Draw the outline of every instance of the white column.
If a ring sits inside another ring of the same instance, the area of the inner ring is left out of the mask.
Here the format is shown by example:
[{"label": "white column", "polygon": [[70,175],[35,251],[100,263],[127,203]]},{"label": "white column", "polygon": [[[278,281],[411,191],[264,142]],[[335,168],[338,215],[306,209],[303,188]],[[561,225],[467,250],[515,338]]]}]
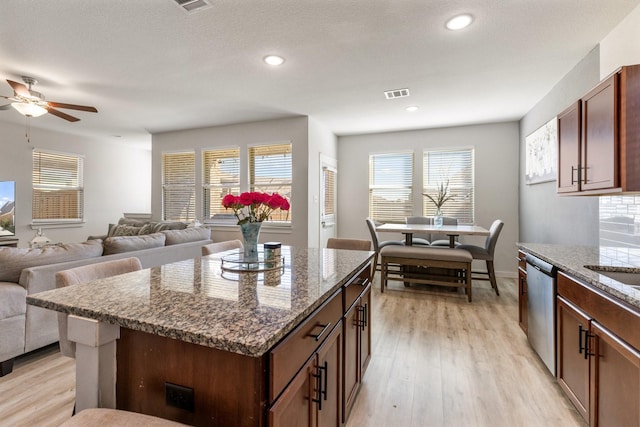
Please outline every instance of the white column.
[{"label": "white column", "polygon": [[76,413],[87,408],[116,408],[116,341],[120,335],[120,330],[119,326],[73,315],[68,315],[68,339],[76,343]]}]

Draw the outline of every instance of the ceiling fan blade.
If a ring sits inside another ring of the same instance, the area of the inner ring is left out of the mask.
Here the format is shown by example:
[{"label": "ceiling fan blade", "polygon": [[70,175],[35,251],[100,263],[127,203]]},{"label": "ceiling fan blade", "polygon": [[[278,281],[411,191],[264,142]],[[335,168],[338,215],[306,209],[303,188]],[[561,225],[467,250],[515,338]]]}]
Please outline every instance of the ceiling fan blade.
[{"label": "ceiling fan blade", "polygon": [[50,101],[48,103],[51,107],[77,110],[89,112],[93,112],[97,113],[97,109],[94,107],[90,106],[86,106],[71,104],[62,103]]},{"label": "ceiling fan blade", "polygon": [[27,87],[21,83],[6,79],[7,82],[13,89],[17,94],[23,96],[30,97],[31,95]]},{"label": "ceiling fan blade", "polygon": [[71,122],[76,122],[81,120],[77,118],[62,112],[50,107],[47,108],[47,109],[49,113],[53,115]]},{"label": "ceiling fan blade", "polygon": [[11,106],[11,104],[8,104],[0,106],[0,110],[6,110],[10,108]]}]

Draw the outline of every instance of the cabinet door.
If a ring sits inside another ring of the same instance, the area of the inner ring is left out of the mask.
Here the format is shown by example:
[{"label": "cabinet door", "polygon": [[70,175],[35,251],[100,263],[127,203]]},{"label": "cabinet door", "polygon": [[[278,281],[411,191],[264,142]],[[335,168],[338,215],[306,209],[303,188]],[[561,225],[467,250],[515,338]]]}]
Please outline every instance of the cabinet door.
[{"label": "cabinet door", "polygon": [[527,334],[528,320],[527,284],[526,277],[526,271],[519,267],[518,270],[518,297],[519,309],[518,313],[519,323],[520,328]]},{"label": "cabinet door", "polygon": [[559,296],[557,300],[557,338],[558,360],[557,377],[559,385],[572,402],[582,417],[588,422],[589,416],[589,363],[586,344],[591,319],[580,310],[568,301]]},{"label": "cabinet door", "polygon": [[640,426],[640,353],[593,320],[591,329],[593,336],[591,342],[593,349],[591,359],[591,418],[590,425],[599,427],[614,426]]},{"label": "cabinet door", "polygon": [[360,361],[359,382],[361,383],[365,372],[371,358],[371,285],[362,295],[360,303],[361,311],[360,322],[361,326],[360,333]]},{"label": "cabinet door", "polygon": [[[317,412],[317,427],[338,427],[342,425],[342,418],[341,414],[342,404],[342,325],[337,325],[329,336],[318,350],[316,372],[314,379],[316,380],[317,400],[316,404]],[[289,426],[298,426],[294,423],[290,423]]]},{"label": "cabinet door", "polygon": [[617,105],[618,95],[618,86],[619,74],[616,73],[601,83],[584,97],[582,101],[582,137],[581,160],[581,190],[592,190],[619,187],[619,158],[618,118],[619,110]]},{"label": "cabinet door", "polygon": [[579,191],[579,183],[580,175],[579,170],[580,158],[581,128],[580,124],[581,116],[581,103],[578,101],[558,116],[558,168],[557,191],[559,193],[575,192]]},{"label": "cabinet door", "polygon": [[357,395],[359,384],[358,371],[359,357],[359,301],[358,299],[345,315],[343,324],[344,334],[344,389],[343,422],[345,422]]},{"label": "cabinet door", "polygon": [[303,367],[294,378],[271,408],[269,412],[269,425],[276,427],[287,427],[292,426],[311,427],[315,426],[315,418],[316,410],[315,403],[311,400],[317,398],[317,391],[315,390],[316,380],[314,377],[316,370],[316,358],[312,357]]}]

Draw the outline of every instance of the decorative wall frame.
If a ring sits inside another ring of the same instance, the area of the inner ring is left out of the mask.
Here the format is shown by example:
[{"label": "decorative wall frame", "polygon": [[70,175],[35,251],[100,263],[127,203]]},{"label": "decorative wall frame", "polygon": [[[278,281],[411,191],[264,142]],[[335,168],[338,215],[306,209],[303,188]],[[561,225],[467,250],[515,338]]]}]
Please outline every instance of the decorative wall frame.
[{"label": "decorative wall frame", "polygon": [[526,137],[526,161],[525,184],[535,184],[557,180],[558,145],[557,138],[557,117],[554,117],[548,122]]}]

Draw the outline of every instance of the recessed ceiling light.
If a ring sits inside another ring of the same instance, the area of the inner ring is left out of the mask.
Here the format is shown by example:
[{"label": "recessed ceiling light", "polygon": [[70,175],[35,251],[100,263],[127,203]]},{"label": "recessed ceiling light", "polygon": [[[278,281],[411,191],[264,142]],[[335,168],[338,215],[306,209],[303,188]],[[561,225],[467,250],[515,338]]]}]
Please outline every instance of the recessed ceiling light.
[{"label": "recessed ceiling light", "polygon": [[406,111],[410,112],[414,112],[418,110],[420,108],[417,106],[408,106],[410,107],[406,107]]},{"label": "recessed ceiling light", "polygon": [[473,16],[469,14],[462,14],[456,16],[452,18],[446,22],[446,27],[451,30],[460,30],[467,27],[471,24],[473,20]]},{"label": "recessed ceiling light", "polygon": [[273,66],[277,66],[281,65],[285,62],[285,58],[275,55],[269,55],[263,58],[264,62],[268,64]]}]

